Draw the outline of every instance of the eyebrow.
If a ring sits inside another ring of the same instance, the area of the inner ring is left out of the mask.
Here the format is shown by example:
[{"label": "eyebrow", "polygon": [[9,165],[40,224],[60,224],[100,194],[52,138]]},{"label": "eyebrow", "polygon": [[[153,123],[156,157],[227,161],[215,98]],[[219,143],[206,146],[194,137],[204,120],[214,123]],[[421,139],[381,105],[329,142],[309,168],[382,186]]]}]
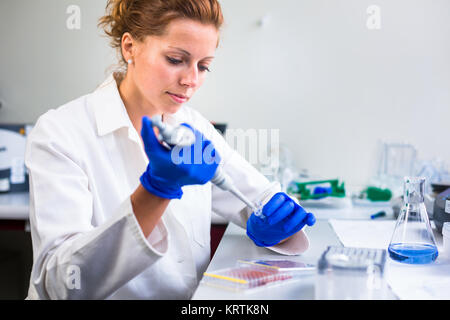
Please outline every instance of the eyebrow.
[{"label": "eyebrow", "polygon": [[[170,46],[168,47],[174,49],[175,49],[182,52],[188,56],[191,56],[190,52],[187,51],[181,48]],[[204,58],[201,60],[206,59],[211,59],[215,57],[213,56],[209,56]]]}]

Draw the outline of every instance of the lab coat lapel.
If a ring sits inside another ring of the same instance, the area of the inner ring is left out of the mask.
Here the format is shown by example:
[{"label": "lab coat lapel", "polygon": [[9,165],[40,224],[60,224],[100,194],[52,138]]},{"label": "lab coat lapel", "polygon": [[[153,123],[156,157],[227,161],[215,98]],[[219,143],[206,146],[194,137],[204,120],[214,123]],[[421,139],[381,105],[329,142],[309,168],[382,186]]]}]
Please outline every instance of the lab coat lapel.
[{"label": "lab coat lapel", "polygon": [[121,196],[126,197],[138,187],[139,183],[139,177],[146,168],[148,161],[140,138],[129,118],[125,107],[119,93],[116,82],[112,74],[95,91],[90,97],[89,103],[93,111],[98,134],[108,152],[109,157],[117,179],[110,179],[122,183],[127,183],[130,189],[118,188],[127,192]]}]

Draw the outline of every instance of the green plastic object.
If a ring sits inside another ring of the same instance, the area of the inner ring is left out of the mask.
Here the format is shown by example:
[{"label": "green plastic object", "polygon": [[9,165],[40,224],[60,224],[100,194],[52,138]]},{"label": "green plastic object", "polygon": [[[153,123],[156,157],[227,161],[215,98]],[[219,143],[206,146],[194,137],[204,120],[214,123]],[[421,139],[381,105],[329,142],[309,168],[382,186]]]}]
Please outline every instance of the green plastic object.
[{"label": "green plastic object", "polygon": [[[287,192],[295,196],[300,200],[316,199],[320,199],[326,197],[334,197],[343,198],[346,194],[345,189],[344,182],[340,183],[338,179],[332,179],[330,180],[320,180],[314,181],[300,182],[292,181],[288,188]],[[331,192],[315,194],[313,189],[319,185],[327,185],[329,190],[331,187]]]},{"label": "green plastic object", "polygon": [[392,197],[392,193],[390,189],[385,189],[369,186],[365,191],[367,199],[373,201],[389,201]]}]

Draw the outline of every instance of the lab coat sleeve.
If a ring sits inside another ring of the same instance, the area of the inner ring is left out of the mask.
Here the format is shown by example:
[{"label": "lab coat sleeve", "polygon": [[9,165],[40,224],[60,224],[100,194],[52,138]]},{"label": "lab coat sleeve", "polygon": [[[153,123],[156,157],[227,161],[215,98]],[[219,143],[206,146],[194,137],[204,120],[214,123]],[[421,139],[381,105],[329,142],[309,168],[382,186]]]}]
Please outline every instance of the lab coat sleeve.
[{"label": "lab coat sleeve", "polygon": [[[267,178],[263,175],[237,152],[230,147],[222,136],[215,130],[211,134],[213,143],[218,150],[222,158],[222,163],[223,169],[231,178],[239,190],[255,203],[265,204],[271,199],[274,194],[282,190],[278,182],[270,183]],[[212,210],[216,213],[228,220],[245,229],[247,221],[252,213],[250,209],[228,191],[224,191],[213,184],[212,189]],[[301,230],[280,244],[268,248],[284,255],[296,255],[308,250],[309,242],[304,230]]]},{"label": "lab coat sleeve", "polygon": [[[122,204],[111,218],[99,226],[92,226],[93,202],[86,175],[74,155],[76,150],[75,142],[53,121],[39,119],[27,141],[26,156],[26,163],[30,178],[30,223],[33,242],[34,263],[30,281],[29,299],[105,299],[122,286],[154,263],[168,250],[168,233],[162,220],[149,237],[145,238],[132,210],[130,196],[123,200]],[[57,140],[52,139],[58,134]]]}]

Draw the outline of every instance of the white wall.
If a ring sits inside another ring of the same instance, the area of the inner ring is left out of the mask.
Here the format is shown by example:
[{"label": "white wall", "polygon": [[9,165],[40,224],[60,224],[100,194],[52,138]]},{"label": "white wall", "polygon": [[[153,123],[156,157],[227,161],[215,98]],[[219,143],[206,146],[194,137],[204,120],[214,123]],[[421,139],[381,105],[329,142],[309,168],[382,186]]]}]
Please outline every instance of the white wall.
[{"label": "white wall", "polygon": [[[440,157],[450,164],[450,0],[279,0],[221,0],[226,22],[211,74],[190,104],[211,120],[229,123],[230,128],[280,128],[280,141],[291,149],[297,166],[329,178],[340,177],[350,184],[364,184],[375,171],[377,150],[381,140],[409,142],[415,145],[421,159]],[[2,41],[0,56],[0,100],[5,101],[0,113],[0,122],[14,122],[35,121],[40,114],[94,89],[105,77],[107,68],[115,59],[115,54],[96,28],[97,19],[102,15],[106,1],[82,0],[1,0],[0,5],[0,34]],[[68,30],[65,25],[68,15],[64,12],[71,3],[81,7],[82,21],[81,30]],[[366,25],[369,16],[365,10],[371,5],[378,5],[381,10],[381,30],[369,30]],[[257,22],[264,16],[268,17],[266,26],[260,27]]]},{"label": "white wall", "polygon": [[[107,39],[101,36],[101,32],[96,26],[98,18],[104,13],[106,1],[94,0],[0,0],[0,37],[1,41],[0,60],[0,98],[4,106],[0,110],[0,122],[34,122],[39,115],[68,101],[92,91],[106,76],[106,68],[115,61],[115,52],[108,47]],[[71,30],[67,28],[66,22],[71,15],[66,13],[66,9],[73,4],[78,5],[81,10],[81,22],[80,29]]]}]

